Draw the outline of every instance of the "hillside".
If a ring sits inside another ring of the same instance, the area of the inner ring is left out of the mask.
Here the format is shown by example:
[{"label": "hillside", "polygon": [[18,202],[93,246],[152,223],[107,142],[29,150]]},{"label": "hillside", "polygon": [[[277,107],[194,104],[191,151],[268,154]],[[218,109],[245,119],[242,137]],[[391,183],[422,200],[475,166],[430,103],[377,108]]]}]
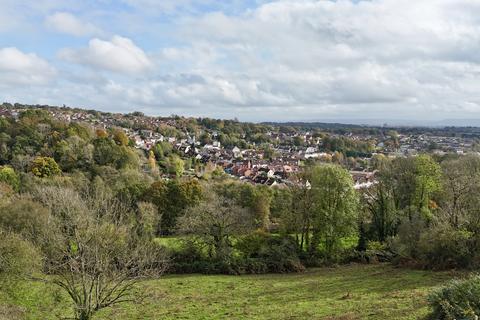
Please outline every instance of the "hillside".
[{"label": "hillside", "polygon": [[[188,319],[192,320],[209,319],[254,319],[258,320],[317,319],[342,320],[367,319],[376,320],[390,319],[395,320],[410,320],[422,318],[427,315],[429,310],[426,303],[426,294],[434,287],[442,284],[453,276],[450,272],[434,272],[397,269],[384,265],[352,265],[343,267],[323,269],[314,269],[302,274],[283,275],[233,276],[203,276],[199,275],[167,276],[160,280],[143,282],[139,286],[139,290],[146,296],[138,303],[129,303],[101,313],[96,319]],[[57,314],[68,316],[64,313],[67,303],[62,295],[57,296],[51,287],[45,288],[41,283],[30,283],[25,285],[23,290],[14,301],[8,300],[0,304],[0,319],[14,320],[19,319],[56,319]]]}]

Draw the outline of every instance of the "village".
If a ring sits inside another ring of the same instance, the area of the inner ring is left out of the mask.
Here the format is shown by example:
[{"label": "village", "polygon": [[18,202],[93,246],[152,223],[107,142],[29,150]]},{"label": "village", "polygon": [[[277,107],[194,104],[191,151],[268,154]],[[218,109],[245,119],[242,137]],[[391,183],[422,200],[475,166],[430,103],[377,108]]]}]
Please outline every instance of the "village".
[{"label": "village", "polygon": [[[337,163],[347,167],[354,181],[356,189],[367,188],[374,184],[377,171],[376,159],[383,157],[396,157],[413,156],[423,153],[429,153],[441,156],[452,154],[460,155],[477,152],[476,135],[444,135],[432,134],[426,129],[422,132],[401,132],[396,128],[388,128],[374,132],[370,130],[358,130],[322,133],[312,129],[299,127],[286,132],[279,130],[279,126],[265,126],[267,142],[259,144],[250,140],[244,135],[243,147],[240,145],[224,146],[219,139],[221,132],[202,126],[192,129],[185,125],[187,119],[178,116],[164,117],[151,117],[139,112],[129,114],[93,112],[88,110],[41,106],[49,112],[53,118],[60,121],[85,123],[96,129],[104,129],[121,128],[136,148],[147,152],[158,143],[167,143],[184,159],[190,159],[213,168],[247,183],[275,186],[284,186],[293,183],[293,177],[300,172],[306,164],[314,162]],[[3,103],[0,107],[0,117],[18,117],[21,112],[33,106],[13,105]],[[361,152],[353,151],[342,152],[329,145],[334,141],[345,141],[362,146]],[[185,175],[197,175],[193,169],[185,170]],[[206,134],[209,139],[202,139]]]}]

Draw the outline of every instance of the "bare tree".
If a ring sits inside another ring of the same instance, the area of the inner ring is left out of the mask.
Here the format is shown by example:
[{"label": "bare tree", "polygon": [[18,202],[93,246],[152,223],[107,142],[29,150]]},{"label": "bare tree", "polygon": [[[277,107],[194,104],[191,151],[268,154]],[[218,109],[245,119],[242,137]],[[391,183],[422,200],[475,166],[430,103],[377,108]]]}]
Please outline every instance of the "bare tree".
[{"label": "bare tree", "polygon": [[97,311],[122,302],[135,300],[135,285],[144,278],[159,277],[166,268],[166,258],[161,248],[149,240],[137,236],[133,229],[135,224],[127,223],[129,219],[117,219],[128,216],[128,212],[120,212],[123,207],[110,198],[105,206],[106,199],[104,193],[97,198],[93,193],[81,195],[72,190],[58,187],[45,187],[36,191],[36,197],[47,207],[51,209],[53,225],[55,232],[44,240],[51,242],[47,260],[47,271],[54,276],[47,279],[66,291],[73,302],[75,320],[89,320]]}]

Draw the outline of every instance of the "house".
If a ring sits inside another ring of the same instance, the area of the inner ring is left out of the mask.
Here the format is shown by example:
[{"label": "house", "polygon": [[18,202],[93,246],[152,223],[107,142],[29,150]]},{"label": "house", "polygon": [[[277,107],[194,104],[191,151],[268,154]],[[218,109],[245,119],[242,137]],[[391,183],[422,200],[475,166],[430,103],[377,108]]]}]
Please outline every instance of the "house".
[{"label": "house", "polygon": [[241,157],[241,151],[236,145],[232,150],[233,155],[236,159],[237,158]]},{"label": "house", "polygon": [[305,152],[307,154],[311,154],[315,153],[316,149],[313,147],[308,147]]}]

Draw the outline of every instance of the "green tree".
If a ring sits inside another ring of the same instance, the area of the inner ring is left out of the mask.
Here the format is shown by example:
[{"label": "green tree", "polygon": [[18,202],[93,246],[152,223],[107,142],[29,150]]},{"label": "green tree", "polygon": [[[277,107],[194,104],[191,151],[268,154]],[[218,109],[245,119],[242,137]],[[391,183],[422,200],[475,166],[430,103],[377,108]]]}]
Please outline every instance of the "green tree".
[{"label": "green tree", "polygon": [[427,217],[431,217],[431,209],[436,206],[432,199],[433,195],[437,192],[441,191],[442,186],[441,183],[441,166],[428,155],[422,155],[414,158],[415,172],[415,190],[413,203],[418,209],[418,211]]},{"label": "green tree", "polygon": [[231,254],[232,250],[232,244],[231,240],[234,235],[243,235],[254,229],[254,221],[249,210],[243,208],[235,203],[232,199],[228,199],[215,193],[209,193],[206,198],[196,205],[188,208],[183,216],[179,218],[178,227],[180,233],[194,236],[200,238],[204,243],[208,245],[209,253],[211,257],[224,262]]},{"label": "green tree", "polygon": [[12,168],[8,166],[3,166],[5,167],[0,167],[0,182],[4,183],[10,186],[13,190],[18,191],[18,190],[20,186],[20,179],[18,175],[13,168]]},{"label": "green tree", "polygon": [[361,197],[363,206],[367,213],[368,218],[360,222],[362,226],[369,224],[370,240],[385,242],[387,238],[396,235],[398,225],[400,221],[399,210],[396,208],[393,188],[389,180],[380,175],[376,184],[368,188],[361,190]]},{"label": "green tree", "polygon": [[184,161],[177,155],[175,154],[170,154],[163,162],[163,164],[167,172],[177,177],[181,177],[183,175],[185,168],[184,169],[185,165]]},{"label": "green tree", "polygon": [[46,177],[50,177],[61,173],[61,170],[59,166],[53,158],[49,157],[38,157],[33,160],[33,161],[31,165],[31,171],[34,175],[42,178]]},{"label": "green tree", "polygon": [[313,219],[312,224],[312,238],[310,244],[310,251],[313,253],[317,251],[320,244],[323,244],[325,258],[330,261],[337,259],[341,246],[341,240],[345,237],[355,236],[357,232],[358,202],[358,197],[356,192],[353,187],[353,181],[348,171],[334,165],[320,165],[312,168],[310,173],[311,183]]},{"label": "green tree", "polygon": [[174,230],[179,216],[183,215],[187,207],[196,205],[203,196],[203,188],[197,180],[172,180],[168,181],[155,181],[146,191],[144,197],[145,200],[154,204],[158,210],[158,219],[159,223],[157,227],[157,234],[171,234]]}]

